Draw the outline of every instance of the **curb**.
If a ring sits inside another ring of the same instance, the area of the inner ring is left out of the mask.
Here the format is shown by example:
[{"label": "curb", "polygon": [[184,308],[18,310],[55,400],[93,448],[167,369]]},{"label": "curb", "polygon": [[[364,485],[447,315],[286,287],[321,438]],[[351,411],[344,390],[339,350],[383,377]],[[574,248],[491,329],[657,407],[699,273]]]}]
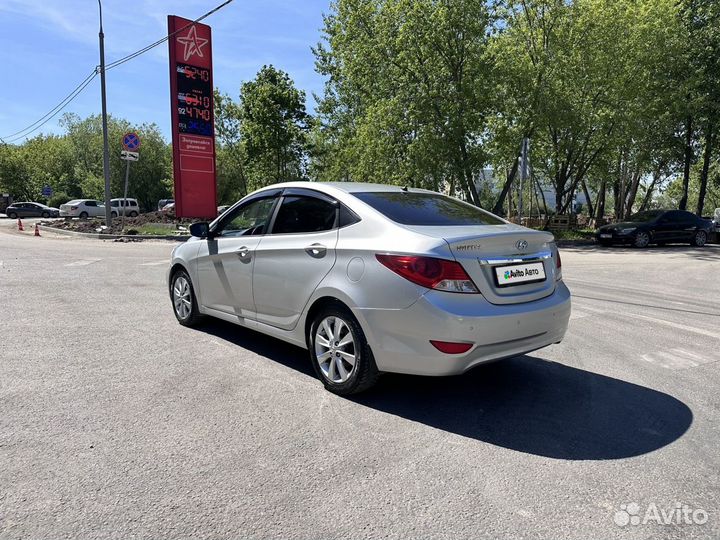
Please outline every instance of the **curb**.
[{"label": "curb", "polygon": [[109,240],[120,239],[157,240],[168,240],[182,242],[188,240],[192,236],[168,235],[123,235],[99,233],[85,233],[56,228],[43,225],[38,225],[40,229],[46,231],[62,235],[96,239],[111,239]]},{"label": "curb", "polygon": [[577,240],[555,240],[557,247],[581,247],[594,246],[598,244],[593,240],[579,239]]}]

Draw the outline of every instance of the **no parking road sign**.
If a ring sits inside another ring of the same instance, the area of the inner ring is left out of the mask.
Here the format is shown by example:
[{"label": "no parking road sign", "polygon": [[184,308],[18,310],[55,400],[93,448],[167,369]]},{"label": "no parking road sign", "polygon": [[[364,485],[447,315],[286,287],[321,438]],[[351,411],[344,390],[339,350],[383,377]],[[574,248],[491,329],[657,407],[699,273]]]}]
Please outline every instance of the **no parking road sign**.
[{"label": "no parking road sign", "polygon": [[140,139],[138,135],[133,132],[129,132],[124,135],[122,141],[123,147],[125,151],[132,152],[137,152],[140,146]]}]

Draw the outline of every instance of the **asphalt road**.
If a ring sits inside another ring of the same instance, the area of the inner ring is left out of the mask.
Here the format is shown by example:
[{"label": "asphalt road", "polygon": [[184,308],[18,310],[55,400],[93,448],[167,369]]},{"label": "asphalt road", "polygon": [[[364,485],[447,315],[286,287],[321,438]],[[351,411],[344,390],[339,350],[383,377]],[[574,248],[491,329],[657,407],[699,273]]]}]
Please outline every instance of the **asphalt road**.
[{"label": "asphalt road", "polygon": [[[720,247],[669,247],[644,250],[579,248],[562,250],[565,278],[575,297],[569,334],[561,344],[525,356],[481,367],[462,377],[439,379],[387,375],[376,390],[350,400],[328,394],[313,376],[304,351],[225,323],[213,321],[200,330],[183,329],[174,319],[163,279],[171,242],[124,243],[15,233],[9,220],[0,220],[0,538],[513,538],[717,538],[720,533],[720,375]],[[686,505],[691,523],[678,524],[677,504]]]}]

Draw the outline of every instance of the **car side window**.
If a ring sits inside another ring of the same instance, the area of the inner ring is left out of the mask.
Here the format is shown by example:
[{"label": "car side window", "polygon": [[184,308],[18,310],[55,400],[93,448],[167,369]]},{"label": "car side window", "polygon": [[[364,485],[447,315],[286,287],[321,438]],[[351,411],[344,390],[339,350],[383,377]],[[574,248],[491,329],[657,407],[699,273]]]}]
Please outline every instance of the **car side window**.
[{"label": "car side window", "polygon": [[283,201],[274,222],[272,234],[284,234],[318,232],[330,230],[335,227],[337,206],[328,201],[314,197],[293,195],[284,197]]},{"label": "car side window", "polygon": [[685,223],[691,223],[695,221],[696,216],[690,212],[686,211],[677,211],[678,217],[678,221]]},{"label": "car side window", "polygon": [[679,211],[671,211],[673,212],[668,212],[665,216],[669,223],[675,224],[683,222],[687,220],[683,213]]},{"label": "car side window", "polygon": [[259,235],[265,234],[269,223],[273,206],[276,199],[275,197],[269,197],[252,201],[234,210],[220,225],[216,231],[218,236],[225,237],[229,237]]},{"label": "car side window", "polygon": [[85,206],[96,207],[97,205],[95,201],[86,201],[85,204]]},{"label": "car side window", "polygon": [[340,228],[354,224],[360,221],[360,218],[353,212],[343,205],[341,205],[339,212],[339,221],[338,226]]}]

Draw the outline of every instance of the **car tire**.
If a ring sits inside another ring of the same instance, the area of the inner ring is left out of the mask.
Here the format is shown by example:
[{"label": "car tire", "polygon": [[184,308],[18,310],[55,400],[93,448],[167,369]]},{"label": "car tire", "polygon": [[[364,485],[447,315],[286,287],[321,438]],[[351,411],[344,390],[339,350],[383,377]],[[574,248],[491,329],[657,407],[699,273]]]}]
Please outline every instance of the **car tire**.
[{"label": "car tire", "polygon": [[172,276],[170,283],[170,294],[173,306],[173,311],[179,323],[184,326],[189,327],[197,326],[203,318],[199,311],[193,285],[189,276],[185,270],[178,270]]},{"label": "car tire", "polygon": [[88,218],[88,213],[86,212],[82,212],[79,214],[79,218],[84,220]]},{"label": "car tire", "polygon": [[50,214],[47,212],[42,212],[41,217],[46,219],[50,217]]},{"label": "car tire", "polygon": [[118,214],[116,212],[112,212],[111,215],[112,218],[114,219],[118,217]]},{"label": "car tire", "polygon": [[695,233],[691,242],[691,245],[697,247],[702,247],[706,244],[707,240],[707,234],[704,230],[700,230]]},{"label": "car tire", "polygon": [[136,217],[138,216],[138,212],[134,211],[130,212],[129,216],[132,218]]},{"label": "car tire", "polygon": [[359,393],[372,387],[379,380],[380,373],[363,331],[356,319],[348,310],[339,306],[330,306],[320,311],[313,320],[308,338],[310,358],[316,374],[328,391],[343,396]]},{"label": "car tire", "polygon": [[13,220],[18,218],[17,214],[14,212],[9,212],[11,213],[7,214],[8,218],[13,219]]},{"label": "car tire", "polygon": [[635,234],[633,241],[633,246],[642,249],[648,247],[650,240],[650,234],[644,231],[640,231]]}]

